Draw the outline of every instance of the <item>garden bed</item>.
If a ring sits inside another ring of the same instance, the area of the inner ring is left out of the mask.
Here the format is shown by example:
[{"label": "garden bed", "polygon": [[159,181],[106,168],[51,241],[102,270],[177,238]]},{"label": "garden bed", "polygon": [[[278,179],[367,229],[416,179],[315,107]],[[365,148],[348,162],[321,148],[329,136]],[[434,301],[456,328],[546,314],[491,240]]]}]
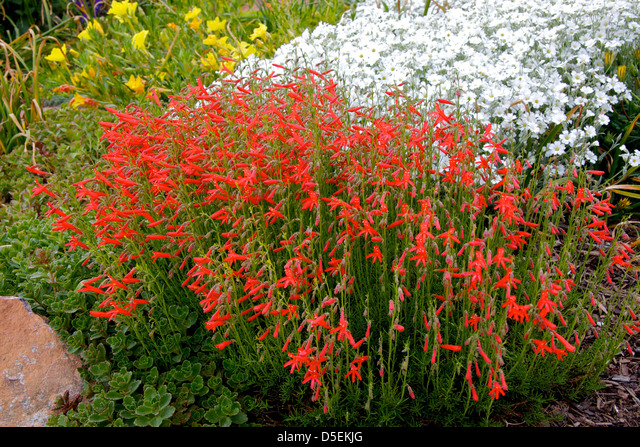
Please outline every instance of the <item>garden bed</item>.
[{"label": "garden bed", "polygon": [[88,385],[82,403],[51,420],[52,425],[90,426],[249,425],[371,425],[638,426],[639,308],[637,266],[640,149],[638,143],[640,39],[637,4],[549,1],[526,7],[519,2],[307,2],[212,2],[196,7],[185,2],[113,1],[106,9],[68,18],[48,35],[31,30],[5,45],[4,110],[0,169],[0,293],[23,296],[49,322],[84,363],[82,374]]}]

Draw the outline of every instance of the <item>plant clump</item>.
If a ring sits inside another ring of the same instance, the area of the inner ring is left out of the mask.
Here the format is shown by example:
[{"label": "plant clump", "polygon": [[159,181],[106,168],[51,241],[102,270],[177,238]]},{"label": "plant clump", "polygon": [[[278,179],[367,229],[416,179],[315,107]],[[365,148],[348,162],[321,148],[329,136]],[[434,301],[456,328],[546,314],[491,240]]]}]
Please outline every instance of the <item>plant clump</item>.
[{"label": "plant clump", "polygon": [[[412,101],[397,90],[386,92],[393,104],[385,111],[350,106],[329,73],[298,69],[288,74],[285,83],[272,72],[257,71],[246,77],[229,77],[208,88],[199,83],[172,99],[160,117],[139,106],[116,112],[117,123],[102,123],[109,145],[101,163],[68,193],[53,175],[46,184],[38,181],[32,195],[47,195],[53,230],[68,235],[67,249],[84,251],[84,265],[100,268],[100,275],[82,281],[79,291],[94,295],[97,305],[90,314],[132,331],[146,354],[168,365],[180,352],[176,339],[190,335],[196,322],[207,328],[216,348],[260,380],[265,392],[276,389],[284,376],[293,375],[328,418],[339,418],[345,409],[381,424],[390,408],[424,404],[433,409],[462,403],[465,412],[489,413],[493,402],[521,389],[543,387],[551,369],[560,377],[593,375],[623,346],[626,335],[640,332],[637,295],[623,292],[602,303],[597,292],[615,281],[617,270],[626,271],[634,251],[621,227],[609,228],[605,219],[612,209],[609,196],[591,188],[601,171],[576,171],[556,181],[540,166],[518,160],[494,135],[491,124],[478,128],[472,120],[456,115],[455,105],[444,98],[431,104]],[[79,202],[82,212],[67,211],[66,202]],[[30,171],[39,178],[49,176],[34,165]]]}]

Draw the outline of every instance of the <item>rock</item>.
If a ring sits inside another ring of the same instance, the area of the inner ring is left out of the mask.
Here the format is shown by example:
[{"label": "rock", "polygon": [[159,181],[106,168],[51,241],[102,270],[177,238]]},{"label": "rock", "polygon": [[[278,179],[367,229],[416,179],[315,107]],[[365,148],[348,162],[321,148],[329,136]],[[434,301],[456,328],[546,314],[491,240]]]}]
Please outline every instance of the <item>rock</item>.
[{"label": "rock", "polygon": [[43,318],[33,313],[27,302],[15,297],[0,297],[0,427],[42,427],[55,412],[56,400],[68,390],[72,399],[83,392],[84,381],[77,370],[82,364],[80,358],[68,353],[66,348],[57,335],[45,322]]}]

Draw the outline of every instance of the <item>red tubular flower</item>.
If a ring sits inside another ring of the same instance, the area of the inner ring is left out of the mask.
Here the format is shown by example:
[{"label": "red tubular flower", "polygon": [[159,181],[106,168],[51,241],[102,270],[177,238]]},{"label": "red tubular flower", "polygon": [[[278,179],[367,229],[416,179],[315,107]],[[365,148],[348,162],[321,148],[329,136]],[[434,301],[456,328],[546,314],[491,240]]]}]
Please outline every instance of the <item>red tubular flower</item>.
[{"label": "red tubular flower", "polygon": [[450,350],[454,352],[458,352],[461,351],[462,347],[457,345],[443,344],[441,344],[440,347],[444,349]]},{"label": "red tubular flower", "polygon": [[492,389],[488,393],[493,399],[497,400],[500,396],[501,395],[505,396],[505,393],[503,389],[499,384],[495,383]]},{"label": "red tubular flower", "polygon": [[374,246],[373,251],[374,252],[366,256],[366,259],[373,258],[372,264],[376,262],[376,260],[382,263],[382,254],[379,247],[378,246]]},{"label": "red tubular flower", "polygon": [[30,166],[26,168],[29,172],[38,175],[45,176],[52,175],[39,169],[38,169],[36,165],[32,166]]},{"label": "red tubular flower", "polygon": [[46,186],[41,184],[36,180],[35,182],[37,185],[37,187],[33,188],[31,197],[33,197],[37,196],[41,194],[45,194],[55,198],[55,194],[50,191]]},{"label": "red tubular flower", "polygon": [[215,345],[215,347],[219,349],[220,350],[222,350],[231,344],[234,343],[234,340],[229,340],[225,341]]}]

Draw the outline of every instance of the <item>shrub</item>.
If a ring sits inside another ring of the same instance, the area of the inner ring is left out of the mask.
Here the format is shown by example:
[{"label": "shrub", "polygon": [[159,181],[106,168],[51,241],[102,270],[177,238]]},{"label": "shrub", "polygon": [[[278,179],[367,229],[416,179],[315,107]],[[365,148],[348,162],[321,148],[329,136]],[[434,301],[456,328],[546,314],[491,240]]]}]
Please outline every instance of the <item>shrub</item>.
[{"label": "shrub", "polygon": [[[360,107],[349,109],[328,74],[302,69],[291,74],[293,82],[281,83],[271,74],[256,72],[249,78],[226,79],[208,89],[200,84],[173,99],[160,117],[136,106],[113,112],[119,122],[103,124],[109,146],[103,163],[69,193],[54,179],[36,186],[33,193],[56,196],[49,204],[54,230],[69,234],[69,250],[86,250],[85,263],[103,272],[82,282],[78,291],[93,294],[99,304],[91,313],[133,333],[146,355],[167,366],[182,356],[180,340],[189,337],[199,321],[212,333],[214,346],[272,393],[289,373],[298,378],[328,418],[359,417],[375,424],[391,424],[423,405],[432,410],[432,423],[452,423],[455,418],[490,413],[494,401],[510,393],[532,393],[570,377],[586,381],[602,369],[623,344],[624,334],[640,332],[637,297],[621,285],[633,251],[620,225],[612,232],[605,220],[611,209],[610,198],[588,187],[600,171],[574,171],[571,177],[553,181],[543,168],[520,163],[495,139],[490,126],[477,130],[471,121],[453,118],[452,103],[441,99],[431,109],[388,91],[395,103],[382,116]],[[77,200],[85,207],[83,213],[66,213],[64,203]],[[532,189],[524,180],[526,173],[541,186]]]}]

